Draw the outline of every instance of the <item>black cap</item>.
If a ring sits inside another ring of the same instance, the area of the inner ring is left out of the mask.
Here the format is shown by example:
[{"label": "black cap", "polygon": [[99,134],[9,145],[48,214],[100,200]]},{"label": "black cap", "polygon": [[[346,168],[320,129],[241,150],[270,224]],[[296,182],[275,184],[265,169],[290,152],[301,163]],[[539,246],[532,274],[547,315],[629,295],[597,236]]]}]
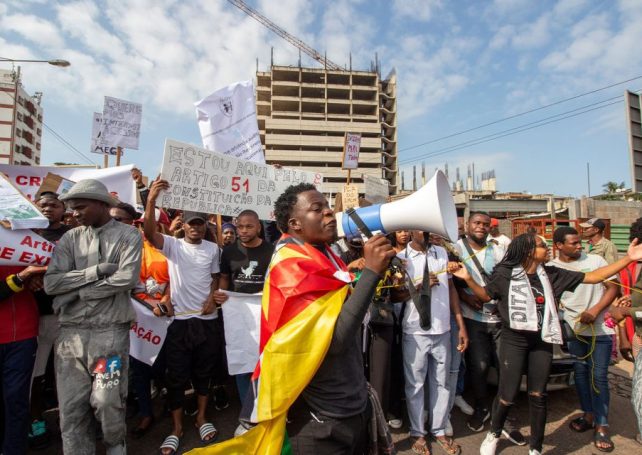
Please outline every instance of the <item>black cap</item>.
[{"label": "black cap", "polygon": [[597,218],[591,218],[585,222],[580,224],[580,227],[584,228],[595,227],[601,231],[602,231],[606,228],[606,224],[601,219]]},{"label": "black cap", "polygon": [[207,216],[205,213],[199,212],[189,211],[185,211],[183,215],[183,222],[185,223],[189,223],[193,220],[198,219],[202,220],[203,222],[207,222]]}]

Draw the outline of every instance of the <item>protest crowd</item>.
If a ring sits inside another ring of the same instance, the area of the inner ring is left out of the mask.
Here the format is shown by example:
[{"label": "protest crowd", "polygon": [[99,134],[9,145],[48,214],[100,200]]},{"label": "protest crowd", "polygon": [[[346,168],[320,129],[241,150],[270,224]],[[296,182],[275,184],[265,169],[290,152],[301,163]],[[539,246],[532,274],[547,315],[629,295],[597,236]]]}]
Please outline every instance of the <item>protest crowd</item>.
[{"label": "protest crowd", "polygon": [[[592,218],[578,230],[566,225],[555,229],[551,245],[534,231],[510,238],[499,232],[497,220],[480,211],[459,220],[459,239],[447,239],[422,230],[398,231],[366,238],[338,238],[336,217],[324,195],[308,182],[291,185],[273,200],[274,221],[267,221],[249,207],[232,217],[165,208],[160,200],[171,184],[159,177],[147,186],[139,169],[130,172],[142,207],[117,200],[99,179],[80,179],[64,194],[41,191],[33,201],[50,225],[32,231],[55,246],[48,265],[0,266],[1,454],[12,455],[50,448],[59,433],[64,454],[93,454],[100,443],[109,455],[126,454],[127,438],[143,438],[162,419],[169,423],[165,439],[150,442],[150,453],[179,454],[184,434],[196,431],[203,446],[192,453],[396,454],[391,432],[408,428],[414,454],[462,453],[451,423],[465,415],[466,425],[472,432],[487,432],[479,453],[493,455],[502,437],[532,454],[542,453],[547,419],[547,386],[555,345],[565,342],[575,359],[574,368],[579,414],[565,427],[568,432],[589,432],[585,443],[602,452],[614,451],[609,424],[608,367],[620,351],[626,362],[635,362],[632,404],[642,431],[642,362],[638,357],[642,332],[641,290],[642,218],[631,225],[629,251],[620,257],[604,234],[604,221]],[[240,411],[235,434],[219,434],[213,409],[226,409],[234,400]],[[524,374],[527,378],[527,423],[517,420],[515,403]],[[45,421],[43,414],[53,408],[59,409],[59,431]],[[497,369],[498,387],[488,384],[491,367]],[[521,434],[522,426],[530,426],[529,438]]]}]

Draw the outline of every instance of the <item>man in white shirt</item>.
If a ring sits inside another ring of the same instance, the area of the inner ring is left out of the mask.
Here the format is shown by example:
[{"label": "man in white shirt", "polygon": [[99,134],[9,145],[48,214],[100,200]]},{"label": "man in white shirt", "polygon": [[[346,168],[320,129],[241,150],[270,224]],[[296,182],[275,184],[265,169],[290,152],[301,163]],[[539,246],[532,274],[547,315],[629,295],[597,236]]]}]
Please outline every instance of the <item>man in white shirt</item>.
[{"label": "man in white shirt", "polygon": [[489,240],[495,241],[504,251],[507,250],[512,240],[507,236],[499,232],[499,220],[495,218],[491,218],[490,231],[489,236]]},{"label": "man in white shirt", "polygon": [[218,289],[220,250],[217,244],[204,240],[207,227],[207,215],[195,212],[184,212],[183,217],[184,239],[179,239],[158,233],[154,213],[157,198],[161,190],[167,190],[170,186],[165,180],[158,180],[153,183],[149,194],[145,213],[144,230],[146,238],[167,257],[171,285],[171,296],[175,317],[168,329],[164,347],[166,356],[167,372],[168,399],[173,421],[172,433],[165,439],[160,449],[163,455],[175,453],[183,433],[182,421],[184,401],[184,392],[191,380],[197,396],[198,413],[195,419],[202,443],[212,443],[218,433],[215,427],[207,421],[205,415],[208,399],[209,383],[215,365],[219,365],[220,341],[217,307],[214,298],[214,291]]},{"label": "man in white shirt", "polygon": [[[452,311],[456,316],[460,331],[459,340],[459,351],[465,350],[468,343],[466,331],[459,307],[459,300],[450,275],[447,271],[448,263],[448,255],[444,248],[430,244],[428,238],[429,234],[422,231],[412,231],[411,236],[412,241],[397,256],[405,262],[408,274],[412,281],[409,285],[417,288],[417,292],[400,291],[392,298],[397,301],[404,301],[402,312],[403,348],[406,399],[410,423],[410,435],[415,439],[412,450],[416,453],[428,453],[427,442],[423,417],[426,400],[424,395],[428,392],[430,407],[428,414],[431,418],[431,432],[439,444],[451,451],[459,452],[458,444],[444,434],[449,412],[449,396],[448,380],[450,371],[451,355],[450,320]],[[430,285],[429,303],[423,299],[426,290],[421,287]],[[425,282],[425,269],[427,265],[429,274],[429,283]],[[427,303],[429,309],[420,307]]]},{"label": "man in white shirt", "polygon": [[[609,388],[608,377],[608,370],[611,352],[613,329],[605,325],[604,314],[618,294],[618,288],[616,284],[606,281],[601,284],[581,284],[572,292],[563,292],[561,302],[564,308],[564,321],[570,325],[576,335],[576,339],[568,341],[569,352],[575,356],[575,383],[583,415],[570,422],[570,428],[579,433],[595,427],[595,446],[602,451],[611,451],[614,446],[608,435]],[[554,233],[553,240],[559,252],[559,257],[551,261],[551,265],[573,271],[590,272],[608,264],[601,256],[583,253],[580,235],[574,228],[564,226],[557,229]]]}]

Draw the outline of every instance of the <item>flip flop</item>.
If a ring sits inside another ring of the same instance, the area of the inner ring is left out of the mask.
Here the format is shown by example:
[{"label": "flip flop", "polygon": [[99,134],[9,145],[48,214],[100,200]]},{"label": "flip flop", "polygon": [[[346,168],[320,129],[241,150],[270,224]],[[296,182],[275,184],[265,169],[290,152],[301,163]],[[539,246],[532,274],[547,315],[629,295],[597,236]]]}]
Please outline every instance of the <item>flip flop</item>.
[{"label": "flip flop", "polygon": [[429,446],[427,440],[424,439],[421,443],[417,437],[412,447],[412,451],[417,454],[422,455],[431,455],[431,451]]},{"label": "flip flop", "polygon": [[[209,444],[213,443],[217,436],[218,432],[212,423],[206,422],[198,428],[201,441],[205,444]],[[207,437],[211,435],[211,436],[208,440]]]},{"label": "flip flop", "polygon": [[[614,445],[608,434],[604,433],[600,431],[596,431],[594,437],[594,444],[597,449],[603,452],[609,453],[613,451],[615,446]],[[598,443],[605,443],[611,445],[608,447],[604,447],[598,446]]]},{"label": "flip flop", "polygon": [[163,455],[163,449],[171,449],[170,455],[176,454],[180,443],[180,440],[178,436],[172,434],[165,438],[159,449],[159,453]]},{"label": "flip flop", "polygon": [[582,433],[595,428],[594,423],[590,423],[582,416],[572,420],[569,424],[569,428],[573,431],[578,433]]},{"label": "flip flop", "polygon": [[438,437],[434,437],[435,442],[437,442],[442,449],[449,455],[459,455],[461,452],[461,447],[457,444],[456,444],[452,438],[439,439]]}]

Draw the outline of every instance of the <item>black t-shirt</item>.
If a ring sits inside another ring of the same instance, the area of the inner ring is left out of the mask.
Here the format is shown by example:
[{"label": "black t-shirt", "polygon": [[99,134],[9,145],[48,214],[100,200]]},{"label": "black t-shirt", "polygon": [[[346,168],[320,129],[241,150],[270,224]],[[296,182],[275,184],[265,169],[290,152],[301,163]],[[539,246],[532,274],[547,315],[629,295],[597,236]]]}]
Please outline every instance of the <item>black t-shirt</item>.
[{"label": "black t-shirt", "polygon": [[274,249],[273,245],[264,240],[259,246],[252,248],[247,248],[241,245],[238,241],[225,247],[223,250],[221,258],[221,273],[230,275],[230,291],[252,294],[262,292],[265,279],[265,275],[271,259]]},{"label": "black t-shirt", "polygon": [[[52,243],[57,243],[60,238],[68,231],[72,228],[62,223],[59,228],[53,229],[34,229],[33,231],[35,232],[46,240]],[[40,315],[49,315],[53,314],[53,310],[52,306],[53,302],[53,297],[48,295],[42,290],[33,293],[37,303]]]},{"label": "black t-shirt", "polygon": [[[493,272],[485,287],[486,291],[491,298],[498,300],[498,311],[505,327],[510,327],[508,309],[508,302],[509,288],[512,272],[512,268],[502,267],[496,267]],[[567,291],[573,292],[576,288],[584,279],[585,273],[562,269],[557,267],[544,265],[544,269],[550,281],[556,301],[559,301],[562,294]],[[537,273],[527,275],[536,301],[536,305],[538,316],[538,329],[541,328],[545,303],[545,297],[543,287]]]}]

